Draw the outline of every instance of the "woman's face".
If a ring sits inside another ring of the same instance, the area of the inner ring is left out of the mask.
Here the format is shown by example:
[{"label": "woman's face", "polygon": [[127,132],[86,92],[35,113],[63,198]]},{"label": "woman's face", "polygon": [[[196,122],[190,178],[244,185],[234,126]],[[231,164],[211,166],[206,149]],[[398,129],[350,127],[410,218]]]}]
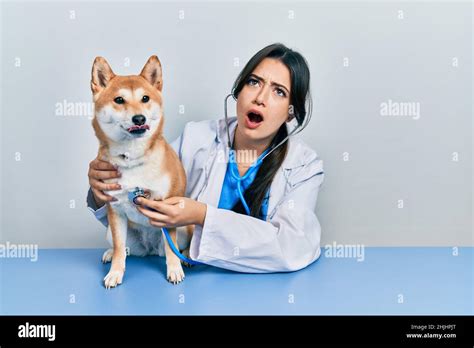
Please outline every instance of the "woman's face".
[{"label": "woman's face", "polygon": [[254,70],[247,80],[237,99],[237,111],[238,125],[237,130],[247,141],[259,144],[269,144],[283,123],[287,121],[289,116],[291,81],[289,69],[279,60],[271,58],[265,58]]}]

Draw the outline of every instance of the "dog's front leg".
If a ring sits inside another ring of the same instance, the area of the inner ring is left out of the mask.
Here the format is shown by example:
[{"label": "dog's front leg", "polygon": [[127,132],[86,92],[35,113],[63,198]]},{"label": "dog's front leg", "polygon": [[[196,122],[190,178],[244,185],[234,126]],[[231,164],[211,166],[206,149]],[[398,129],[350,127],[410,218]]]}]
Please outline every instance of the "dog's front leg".
[{"label": "dog's front leg", "polygon": [[[167,270],[167,280],[173,284],[177,284],[181,282],[185,277],[183,269],[181,265],[180,259],[176,256],[170,247],[163,232],[162,238],[164,238],[165,243],[165,247]],[[178,250],[177,235],[176,228],[167,228],[173,243]]]},{"label": "dog's front leg", "polygon": [[109,272],[104,279],[104,284],[107,289],[114,287],[122,283],[125,270],[126,250],[127,228],[127,216],[118,212],[108,204],[108,211],[109,230],[110,228],[113,242],[113,253],[111,267]]}]

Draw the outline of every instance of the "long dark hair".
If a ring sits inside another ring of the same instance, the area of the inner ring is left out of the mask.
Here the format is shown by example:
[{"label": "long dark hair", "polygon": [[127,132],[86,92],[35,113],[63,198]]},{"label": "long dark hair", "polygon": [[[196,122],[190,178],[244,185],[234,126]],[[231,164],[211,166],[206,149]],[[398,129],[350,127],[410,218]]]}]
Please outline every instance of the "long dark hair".
[{"label": "long dark hair", "polygon": [[[299,130],[295,133],[299,133],[308,123],[311,117],[312,103],[310,91],[310,73],[307,62],[301,54],[291,49],[280,43],[276,43],[268,46],[257,52],[248,62],[237,78],[233,86],[232,93],[236,100],[240,92],[248,81],[249,77],[262,60],[269,58],[277,59],[281,62],[289,69],[291,81],[290,101],[293,111],[293,115],[297,121]],[[259,219],[263,217],[260,213],[262,203],[275,175],[280,167],[287,153],[288,146],[288,142],[286,141],[264,159],[258,171],[254,180],[244,193],[244,197],[250,209],[250,215]],[[285,121],[280,128],[270,144],[270,148],[274,147],[284,139],[288,134]],[[243,205],[239,199],[231,210],[240,213],[247,214]]]}]

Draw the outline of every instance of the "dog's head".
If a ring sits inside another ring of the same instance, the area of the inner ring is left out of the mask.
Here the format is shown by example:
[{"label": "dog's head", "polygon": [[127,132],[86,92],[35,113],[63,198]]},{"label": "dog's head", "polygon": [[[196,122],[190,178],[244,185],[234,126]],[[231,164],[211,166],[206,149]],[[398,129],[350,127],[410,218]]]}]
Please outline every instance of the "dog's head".
[{"label": "dog's head", "polygon": [[155,55],[150,57],[139,75],[123,76],[115,75],[106,60],[101,57],[96,57],[93,64],[92,71],[91,87],[93,94],[95,109],[94,127],[98,136],[107,138],[115,142],[122,142],[150,136],[157,131],[162,119],[162,86],[163,86],[161,65],[158,57]]}]

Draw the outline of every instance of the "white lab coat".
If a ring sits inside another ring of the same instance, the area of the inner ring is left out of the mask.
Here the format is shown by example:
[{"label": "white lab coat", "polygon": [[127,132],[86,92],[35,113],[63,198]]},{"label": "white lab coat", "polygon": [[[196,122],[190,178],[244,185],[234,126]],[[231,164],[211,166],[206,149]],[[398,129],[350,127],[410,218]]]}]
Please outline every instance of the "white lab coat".
[{"label": "white lab coat", "polygon": [[[318,191],[324,180],[323,162],[314,151],[301,140],[295,137],[289,137],[288,152],[271,185],[267,217],[266,221],[231,211],[217,208],[226,171],[228,154],[227,137],[224,119],[187,123],[182,134],[171,145],[177,153],[184,167],[187,177],[186,196],[207,204],[207,210],[204,226],[196,225],[190,248],[190,258],[214,266],[236,271],[258,273],[295,271],[304,268],[320,257],[321,226],[315,213]],[[98,220],[107,226],[106,206],[97,209],[89,189],[88,206]],[[237,123],[235,116],[229,119],[229,132],[232,140]]]}]

